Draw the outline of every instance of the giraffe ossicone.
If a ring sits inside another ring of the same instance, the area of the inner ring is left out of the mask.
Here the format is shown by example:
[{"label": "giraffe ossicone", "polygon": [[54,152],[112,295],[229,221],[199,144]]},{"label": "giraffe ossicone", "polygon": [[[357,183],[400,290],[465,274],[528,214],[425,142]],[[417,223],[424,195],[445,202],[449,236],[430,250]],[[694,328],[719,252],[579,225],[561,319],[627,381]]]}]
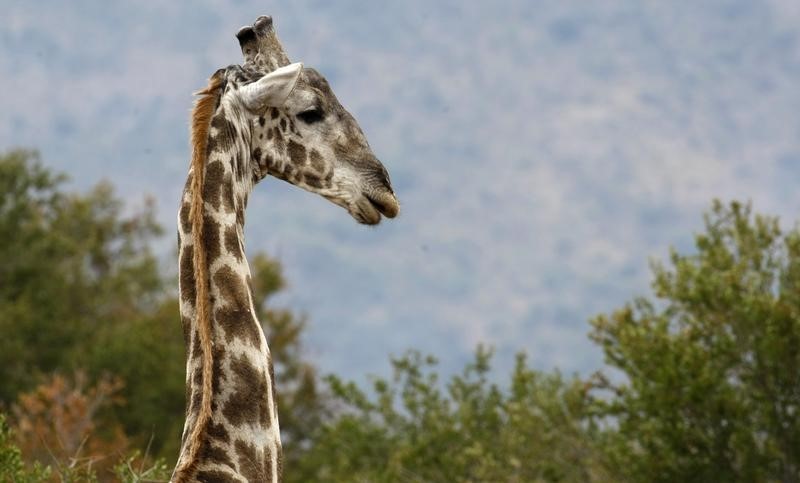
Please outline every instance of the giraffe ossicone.
[{"label": "giraffe ossicone", "polygon": [[341,106],[325,78],[315,70],[290,62],[277,38],[271,17],[261,16],[252,26],[241,28],[237,34],[244,59],[243,65],[232,65],[217,71],[199,95],[192,114],[192,161],[178,216],[180,309],[186,347],[186,416],[180,453],[172,480],[176,482],[199,481],[279,481],[282,473],[282,456],[273,366],[266,338],[255,314],[250,273],[244,250],[245,209],[251,189],[268,174],[317,194],[346,209],[357,222],[373,225],[398,214],[399,206],[385,168],[375,156],[354,117]]},{"label": "giraffe ossicone", "polygon": [[240,28],[236,35],[240,45],[246,65],[252,65],[263,73],[270,72],[289,63],[289,59],[277,37],[271,16],[260,16],[253,25]]}]

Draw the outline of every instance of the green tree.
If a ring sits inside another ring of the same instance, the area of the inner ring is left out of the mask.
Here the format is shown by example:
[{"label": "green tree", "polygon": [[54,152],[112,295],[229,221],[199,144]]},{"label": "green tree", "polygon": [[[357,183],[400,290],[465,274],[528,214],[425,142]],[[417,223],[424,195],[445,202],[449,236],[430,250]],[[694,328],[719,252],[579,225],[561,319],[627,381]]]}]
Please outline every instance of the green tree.
[{"label": "green tree", "polygon": [[0,342],[0,400],[9,406],[21,392],[32,390],[54,371],[66,374],[85,368],[95,381],[110,372],[124,379],[123,399],[128,402],[124,408],[110,408],[100,416],[99,428],[110,426],[118,419],[136,443],[145,444],[155,435],[154,449],[159,450],[163,442],[173,440],[183,411],[183,345],[176,305],[150,246],[161,231],[154,218],[154,205],[148,200],[140,211],[124,215],[125,207],[108,183],[101,183],[85,193],[71,193],[64,189],[65,175],[55,173],[44,167],[35,152],[16,150],[0,157],[0,330],[4,335]]},{"label": "green tree", "polygon": [[688,255],[672,251],[668,265],[653,263],[655,300],[641,298],[608,316],[594,318],[592,338],[602,346],[608,364],[625,375],[599,385],[611,391],[604,412],[613,422],[606,447],[609,464],[633,481],[800,481],[800,258],[800,230],[782,231],[776,218],[752,215],[750,206],[734,202],[727,206],[716,201],[705,221],[705,232],[695,236],[696,252]]},{"label": "green tree", "polygon": [[528,368],[524,355],[519,355],[508,387],[504,390],[489,381],[490,353],[479,347],[473,362],[460,375],[454,376],[443,386],[435,369],[436,360],[413,351],[393,361],[394,377],[390,380],[377,378],[368,393],[334,376],[328,379],[338,407],[336,417],[322,425],[301,465],[286,472],[288,481],[502,481],[517,482],[540,481],[601,481],[609,479],[598,459],[594,442],[599,430],[592,422],[591,413],[594,403],[587,393],[588,386],[577,378],[564,378],[559,373],[546,374]]},{"label": "green tree", "polygon": [[185,361],[183,340],[179,321],[177,300],[167,296],[158,306],[151,310],[135,314],[102,327],[95,335],[93,345],[85,348],[86,354],[81,363],[97,378],[108,372],[120,377],[125,383],[120,394],[126,404],[109,407],[104,416],[108,419],[122,422],[126,435],[132,438],[136,448],[148,445],[152,453],[173,460],[178,453],[185,409]]},{"label": "green tree", "polygon": [[54,371],[75,369],[97,332],[105,325],[149,309],[157,299],[162,288],[155,258],[150,251],[148,243],[160,230],[154,222],[152,204],[148,203],[142,212],[122,217],[122,205],[108,184],[102,182],[85,195],[64,193],[62,187],[66,177],[44,168],[35,152],[16,150],[0,157],[0,333],[5,334],[0,340],[0,401],[10,403],[19,391],[32,389],[43,375]]},{"label": "green tree", "polygon": [[48,480],[51,475],[51,469],[43,466],[37,463],[31,467],[27,467],[23,461],[21,451],[14,442],[14,436],[7,424],[5,415],[0,412],[0,481],[20,483],[36,483]]}]

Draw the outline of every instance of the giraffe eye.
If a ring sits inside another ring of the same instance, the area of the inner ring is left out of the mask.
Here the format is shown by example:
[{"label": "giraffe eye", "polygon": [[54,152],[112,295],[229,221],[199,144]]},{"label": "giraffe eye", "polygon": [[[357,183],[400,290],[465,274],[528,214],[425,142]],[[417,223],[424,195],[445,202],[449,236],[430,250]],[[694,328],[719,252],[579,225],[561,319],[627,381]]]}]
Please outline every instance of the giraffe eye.
[{"label": "giraffe eye", "polygon": [[307,124],[311,124],[319,122],[324,119],[324,115],[321,109],[315,107],[302,112],[297,115],[300,120]]}]

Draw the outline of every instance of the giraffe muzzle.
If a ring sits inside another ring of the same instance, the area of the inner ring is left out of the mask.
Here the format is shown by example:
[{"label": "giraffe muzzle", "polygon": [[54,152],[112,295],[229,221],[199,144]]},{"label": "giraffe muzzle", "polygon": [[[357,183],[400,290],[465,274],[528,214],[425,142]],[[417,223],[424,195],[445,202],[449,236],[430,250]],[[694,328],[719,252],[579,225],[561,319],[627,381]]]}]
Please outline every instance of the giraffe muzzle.
[{"label": "giraffe muzzle", "polygon": [[384,216],[391,219],[396,217],[399,212],[399,204],[396,198],[392,193],[386,192],[382,192],[378,195],[366,194],[365,196],[373,207]]}]

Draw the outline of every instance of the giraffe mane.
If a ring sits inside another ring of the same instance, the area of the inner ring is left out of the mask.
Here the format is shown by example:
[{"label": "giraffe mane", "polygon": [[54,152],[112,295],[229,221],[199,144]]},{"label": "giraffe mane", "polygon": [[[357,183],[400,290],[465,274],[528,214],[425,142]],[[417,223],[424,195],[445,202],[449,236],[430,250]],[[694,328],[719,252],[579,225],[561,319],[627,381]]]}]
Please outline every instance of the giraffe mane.
[{"label": "giraffe mane", "polygon": [[208,86],[194,94],[198,96],[194,104],[191,115],[191,145],[192,149],[191,166],[193,173],[191,187],[192,192],[191,199],[190,218],[192,225],[194,281],[196,298],[195,303],[195,312],[202,355],[202,374],[201,405],[190,435],[188,451],[180,467],[175,472],[175,482],[187,481],[194,477],[197,466],[197,459],[203,444],[203,436],[211,418],[212,376],[213,358],[212,354],[209,288],[209,278],[206,252],[202,243],[204,210],[202,194],[204,181],[204,169],[208,156],[207,147],[211,122],[222,94],[223,78],[219,70],[209,80]]}]

